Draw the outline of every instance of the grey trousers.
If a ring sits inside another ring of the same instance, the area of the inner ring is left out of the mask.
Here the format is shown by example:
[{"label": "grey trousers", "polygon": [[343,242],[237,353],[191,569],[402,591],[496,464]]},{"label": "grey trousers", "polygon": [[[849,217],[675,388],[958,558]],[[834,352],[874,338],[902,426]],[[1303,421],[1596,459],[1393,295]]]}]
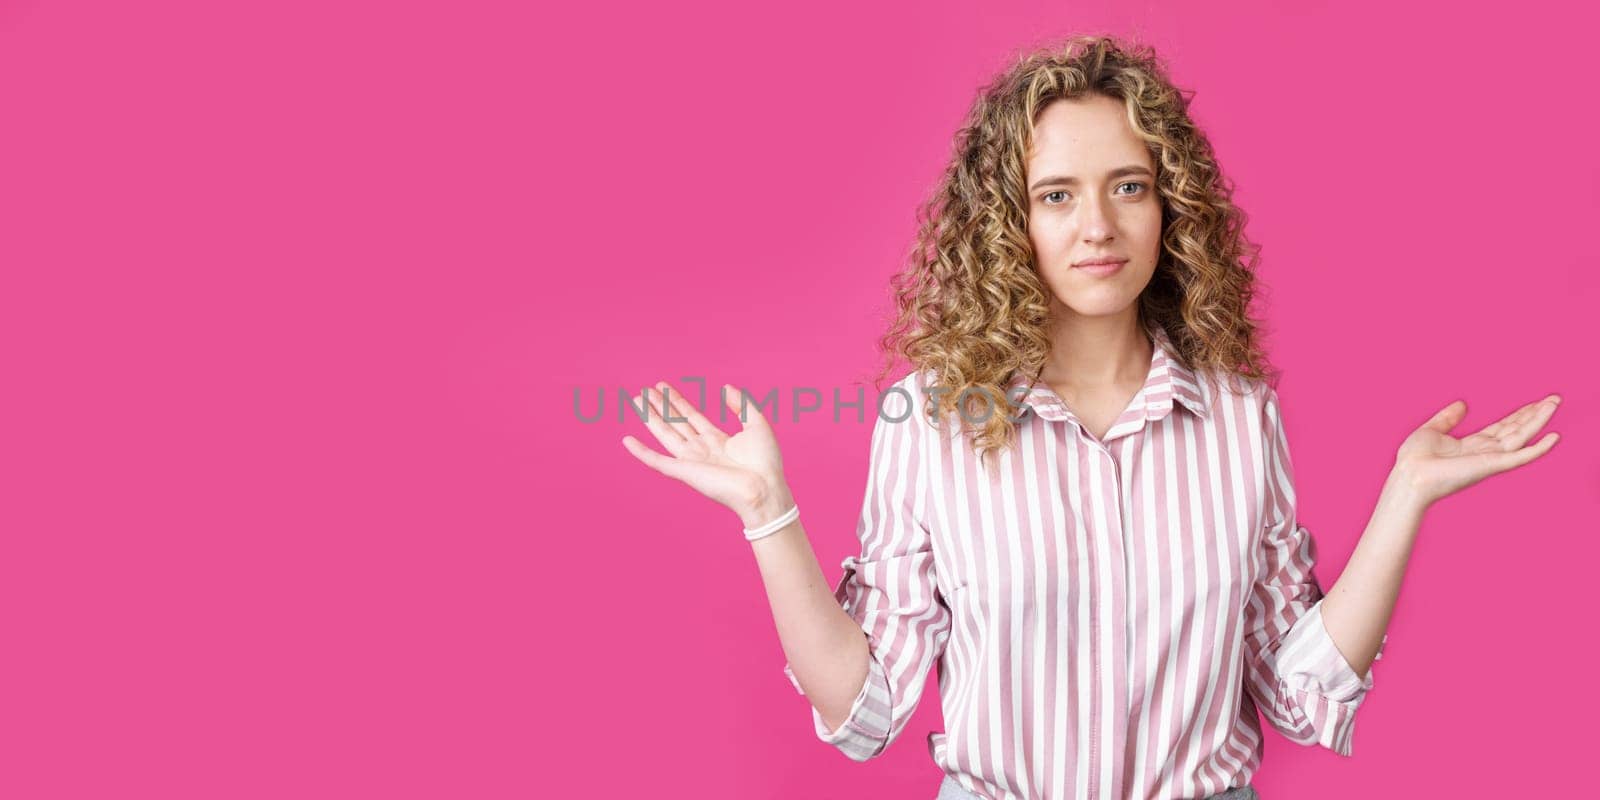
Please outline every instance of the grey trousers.
[{"label": "grey trousers", "polygon": [[[940,786],[936,800],[979,800],[978,796],[962,787],[953,777],[946,775]],[[1220,793],[1209,796],[1204,800],[1259,800],[1259,795],[1250,785],[1232,788]]]}]

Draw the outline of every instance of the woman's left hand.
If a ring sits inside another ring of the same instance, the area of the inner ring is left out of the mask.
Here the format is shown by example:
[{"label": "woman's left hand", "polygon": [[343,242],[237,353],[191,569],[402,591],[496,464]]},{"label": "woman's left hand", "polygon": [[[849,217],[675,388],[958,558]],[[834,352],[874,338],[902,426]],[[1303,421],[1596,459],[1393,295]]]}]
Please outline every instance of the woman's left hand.
[{"label": "woman's left hand", "polygon": [[1465,416],[1466,404],[1459,399],[1442,409],[1404,441],[1397,455],[1395,469],[1426,505],[1475,484],[1483,479],[1533,461],[1548,452],[1560,437],[1553,431],[1530,445],[1529,441],[1555,413],[1561,397],[1553,395],[1528,405],[1460,440],[1449,433]]}]

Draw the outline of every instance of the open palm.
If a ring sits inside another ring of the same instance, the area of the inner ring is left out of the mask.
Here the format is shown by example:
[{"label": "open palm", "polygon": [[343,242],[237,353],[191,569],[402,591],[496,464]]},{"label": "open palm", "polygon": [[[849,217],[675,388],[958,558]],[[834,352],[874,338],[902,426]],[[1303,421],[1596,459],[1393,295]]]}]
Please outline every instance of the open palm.
[{"label": "open palm", "polygon": [[[643,463],[661,473],[681,481],[746,518],[758,500],[784,484],[780,450],[770,424],[752,403],[743,408],[740,431],[730,436],[715,425],[666,382],[660,382],[633,398],[636,408],[641,398],[648,404],[644,421],[656,440],[671,455],[663,455],[630,436],[623,436],[623,445]],[[741,393],[726,384],[721,390],[722,403],[738,418],[741,410],[736,404]],[[672,420],[662,413],[669,409]]]},{"label": "open palm", "polygon": [[1425,502],[1431,503],[1491,476],[1528,463],[1548,452],[1560,437],[1553,431],[1530,445],[1529,441],[1554,414],[1561,398],[1553,395],[1542,400],[1528,403],[1509,415],[1463,438],[1455,438],[1449,433],[1465,416],[1467,404],[1459,399],[1442,409],[1403,442],[1397,455],[1396,466],[1407,474]]}]

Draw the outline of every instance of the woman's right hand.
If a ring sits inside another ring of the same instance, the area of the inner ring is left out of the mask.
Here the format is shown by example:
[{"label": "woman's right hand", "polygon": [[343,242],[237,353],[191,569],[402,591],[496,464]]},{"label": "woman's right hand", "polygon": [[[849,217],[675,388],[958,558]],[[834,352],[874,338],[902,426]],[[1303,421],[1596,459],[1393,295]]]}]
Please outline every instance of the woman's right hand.
[{"label": "woman's right hand", "polygon": [[[754,404],[747,405],[739,432],[729,437],[689,403],[669,383],[660,382],[631,399],[637,409],[641,396],[647,404],[645,424],[671,457],[651,449],[630,435],[623,437],[623,444],[635,457],[658,472],[681,481],[739,515],[746,528],[755,528],[770,521],[789,509],[793,502],[784,478],[779,447],[769,423]],[[735,405],[740,393],[726,383],[721,390],[722,403],[738,417],[740,409]],[[664,401],[674,420],[669,422],[663,413]]]}]

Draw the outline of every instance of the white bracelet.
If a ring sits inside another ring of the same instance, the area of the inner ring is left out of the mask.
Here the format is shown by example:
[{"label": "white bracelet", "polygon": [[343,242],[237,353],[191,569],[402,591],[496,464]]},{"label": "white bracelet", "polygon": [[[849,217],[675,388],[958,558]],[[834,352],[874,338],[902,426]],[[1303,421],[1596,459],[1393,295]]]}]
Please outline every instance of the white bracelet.
[{"label": "white bracelet", "polygon": [[797,505],[795,505],[776,519],[754,529],[744,528],[744,534],[748,541],[754,541],[777,532],[798,519],[799,514]]}]

